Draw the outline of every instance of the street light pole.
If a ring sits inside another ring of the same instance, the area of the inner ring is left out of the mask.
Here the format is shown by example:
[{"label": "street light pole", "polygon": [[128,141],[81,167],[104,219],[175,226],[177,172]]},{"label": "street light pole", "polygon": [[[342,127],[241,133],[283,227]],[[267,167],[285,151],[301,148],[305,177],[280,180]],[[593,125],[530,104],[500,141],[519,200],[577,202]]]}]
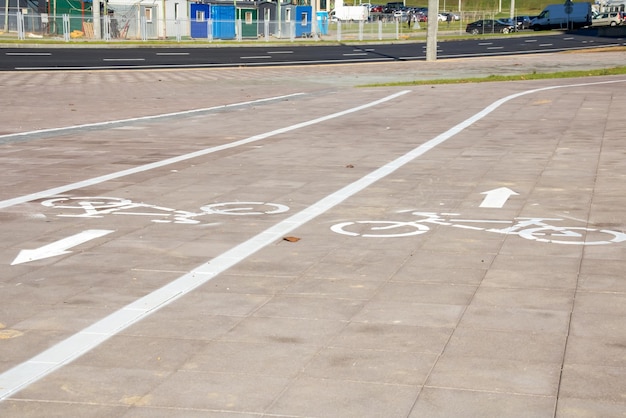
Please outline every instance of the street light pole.
[{"label": "street light pole", "polygon": [[435,61],[437,57],[437,40],[438,20],[438,16],[439,0],[428,0],[428,7],[427,37],[426,60],[429,61]]}]

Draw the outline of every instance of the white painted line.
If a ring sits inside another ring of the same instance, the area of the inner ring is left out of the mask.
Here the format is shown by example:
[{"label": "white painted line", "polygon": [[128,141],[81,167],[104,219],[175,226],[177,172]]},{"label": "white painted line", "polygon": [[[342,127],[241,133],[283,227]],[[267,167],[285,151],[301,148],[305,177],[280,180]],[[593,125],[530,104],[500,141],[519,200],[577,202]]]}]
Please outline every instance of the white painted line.
[{"label": "white painted line", "polygon": [[553,46],[553,44],[551,43],[547,43],[545,44],[539,44],[539,47],[546,47]]},{"label": "white painted line", "polygon": [[136,61],[145,61],[145,59],[143,58],[105,58],[101,60],[105,62],[117,62]]},{"label": "white painted line", "polygon": [[[16,366],[0,375],[0,402],[22,389],[94,348],[109,338],[144,318],[157,310],[196,288],[265,246],[275,241],[284,234],[294,229],[344,200],[359,190],[378,179],[365,177],[365,183],[347,187],[327,197],[310,207],[266,230],[155,291],[143,297],[68,338],[21,364]],[[325,116],[255,136],[232,144],[243,144],[305,127],[372,107],[394,99],[410,92],[405,90],[369,103]]]},{"label": "white painted line", "polygon": [[[595,48],[608,48],[616,46],[620,46],[623,44],[617,43],[610,44],[604,44],[600,45],[596,44],[594,46],[590,46],[571,48],[557,48],[545,49],[537,48],[532,50],[524,51],[523,54],[530,54],[536,52],[546,53],[547,52],[579,51]],[[441,58],[457,58],[482,57],[486,56],[485,53],[489,56],[494,56],[511,55],[507,52],[503,51],[495,51],[493,52],[484,52],[480,54],[447,54],[439,56]]]},{"label": "white painted line", "polygon": [[[196,68],[219,68],[232,67],[235,65],[216,63],[212,64],[182,64],[154,65],[140,65],[126,66],[122,65],[110,66],[72,66],[56,67],[52,66],[48,67],[43,66],[27,67],[15,67],[14,70],[36,70],[59,71],[75,70],[110,69],[155,69]],[[244,65],[252,67],[256,65],[261,66],[266,66],[273,65],[277,66],[294,65],[301,65],[302,61],[284,61],[276,62],[271,61],[267,62],[246,62]],[[389,57],[375,57],[377,58],[362,59],[357,62],[387,62],[395,60]],[[305,62],[308,64],[318,64],[337,63],[342,61],[335,59],[330,59],[326,60],[314,60]]]},{"label": "white painted line", "polygon": [[154,120],[171,117],[180,116],[184,116],[192,114],[225,109],[284,99],[302,95],[305,93],[294,93],[292,94],[272,97],[236,103],[205,108],[194,109],[190,110],[140,117],[117,120],[77,125],[66,127],[44,129],[33,131],[29,131],[10,134],[0,135],[0,140],[15,138],[25,136],[40,134],[44,134],[89,128],[105,127],[105,126],[126,124],[132,122],[138,122],[146,120]]},{"label": "white painted line", "polygon": [[113,232],[112,230],[86,230],[79,233],[56,241],[38,248],[30,250],[22,250],[11,264],[12,265],[20,264],[43,259],[71,253],[69,249],[94,239],[104,236]]},{"label": "white painted line", "polygon": [[491,45],[494,43],[492,42],[479,42],[478,45],[480,46]]},{"label": "white painted line", "polygon": [[191,54],[187,52],[159,52],[161,53],[156,53],[157,56],[187,56]]},{"label": "white painted line", "polygon": [[273,58],[269,55],[266,55],[262,56],[241,56],[240,59],[269,59]]},{"label": "white painted line", "polygon": [[[533,93],[567,87],[587,86],[622,82],[626,80],[614,80],[602,82],[555,86],[529,90],[513,94],[498,100],[474,115],[396,159],[320,200],[312,205],[282,221],[155,291],[141,298],[23,363],[16,366],[0,375],[0,401],[4,400],[20,390],[76,359],[108,339],[154,312],[206,283],[219,274],[314,218],[325,212],[436,147],[488,115],[510,100]],[[307,126],[361,110],[393,99],[409,92],[403,91],[371,103],[257,136],[265,137]]]},{"label": "white painted line", "polygon": [[4,54],[8,56],[51,56],[51,53],[46,53],[42,52],[38,53],[32,52],[8,52]]},{"label": "white painted line", "polygon": [[495,189],[480,193],[486,195],[479,207],[484,208],[502,208],[506,202],[510,197],[519,194],[507,187],[502,187]]},{"label": "white painted line", "polygon": [[528,39],[526,40],[523,41],[527,43],[537,42],[537,39]]},{"label": "white painted line", "polygon": [[[0,209],[31,201],[65,193],[69,191],[90,186],[112,180],[162,167],[228,149],[266,139],[273,136],[319,123],[370,107],[392,99],[397,95],[406,94],[408,90],[394,95],[357,107],[286,127],[233,142],[197,151],[168,159],[105,175],[34,193],[6,200],[0,201]],[[137,121],[160,118],[167,116],[191,114],[212,109],[218,109],[242,105],[242,103],[235,105],[228,105],[205,109],[199,109],[148,117],[128,119],[123,121]],[[301,95],[304,93],[298,93],[289,95],[252,101],[244,103],[256,103]],[[122,121],[114,121],[94,124],[80,125],[80,127],[102,126],[122,122]],[[44,131],[64,130],[68,128],[59,128]]]},{"label": "white painted line", "polygon": [[364,56],[368,54],[365,52],[361,52],[359,53],[344,53],[341,55],[346,56]]},{"label": "white painted line", "polygon": [[291,54],[295,52],[290,50],[289,50],[287,51],[269,51],[266,53],[271,54]]},{"label": "white painted line", "polygon": [[[235,142],[198,151],[183,155],[110,174],[46,190],[23,196],[5,200],[0,202],[0,209],[6,208],[15,205],[64,193],[68,191],[101,183],[134,174],[165,166],[234,147],[256,141],[264,139],[273,135],[289,131],[291,127],[287,127],[262,135],[255,136]],[[187,111],[144,117],[114,121],[81,125],[63,128],[55,128],[46,130],[36,131],[0,136],[0,140],[7,137],[26,135],[29,134],[50,132],[89,127],[96,127],[145,120],[157,119],[170,116],[174,116],[190,114],[212,110],[240,106],[244,104],[257,103],[301,95],[302,93],[297,93],[284,96],[278,96],[273,98],[263,99],[229,105],[219,106],[212,108],[198,109]],[[292,129],[297,129],[296,124]]]},{"label": "white painted line", "polygon": [[504,48],[501,46],[495,46],[494,47],[490,47],[486,48],[489,50],[502,49]]}]

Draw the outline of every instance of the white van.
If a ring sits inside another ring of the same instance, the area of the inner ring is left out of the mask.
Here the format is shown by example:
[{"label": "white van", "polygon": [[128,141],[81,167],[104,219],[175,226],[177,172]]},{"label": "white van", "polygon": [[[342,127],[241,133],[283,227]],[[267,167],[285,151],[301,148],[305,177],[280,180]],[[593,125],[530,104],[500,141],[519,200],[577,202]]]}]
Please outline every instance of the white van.
[{"label": "white van", "polygon": [[576,29],[592,25],[592,14],[591,3],[585,2],[580,2],[576,3],[569,1],[564,4],[552,4],[547,6],[536,18],[531,21],[530,28],[534,30],[565,29]]}]

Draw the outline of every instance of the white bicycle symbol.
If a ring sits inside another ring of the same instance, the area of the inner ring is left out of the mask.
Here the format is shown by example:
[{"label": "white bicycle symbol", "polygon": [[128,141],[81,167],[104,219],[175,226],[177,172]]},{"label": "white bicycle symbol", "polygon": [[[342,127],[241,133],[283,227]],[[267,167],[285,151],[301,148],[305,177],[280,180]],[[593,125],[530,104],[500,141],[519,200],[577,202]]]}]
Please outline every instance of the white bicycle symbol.
[{"label": "white bicycle symbol", "polygon": [[[563,219],[555,218],[517,218],[513,221],[495,220],[457,219],[450,218],[461,214],[453,213],[411,212],[411,215],[422,217],[420,219],[409,221],[349,221],[336,224],[331,227],[332,231],[349,236],[373,238],[389,238],[414,236],[426,233],[430,230],[429,224],[440,225],[510,235],[517,235],[522,238],[539,242],[576,245],[599,245],[615,243],[626,241],[626,234],[618,231],[592,229],[594,228],[556,226],[550,225],[545,221],[563,221]],[[501,224],[510,226],[500,229],[488,227],[473,226],[476,224]]]},{"label": "white bicycle symbol", "polygon": [[[86,197],[56,196],[41,202],[43,206],[59,209],[70,210],[71,212],[58,215],[60,217],[99,218],[109,214],[122,215],[147,216],[157,217],[151,222],[162,223],[176,223],[197,224],[201,222],[194,218],[212,214],[239,216],[268,215],[289,211],[289,207],[281,204],[262,202],[230,202],[209,204],[201,207],[201,212],[192,212],[143,203],[138,203],[125,198],[111,197]],[[172,217],[173,221],[168,219]]]}]

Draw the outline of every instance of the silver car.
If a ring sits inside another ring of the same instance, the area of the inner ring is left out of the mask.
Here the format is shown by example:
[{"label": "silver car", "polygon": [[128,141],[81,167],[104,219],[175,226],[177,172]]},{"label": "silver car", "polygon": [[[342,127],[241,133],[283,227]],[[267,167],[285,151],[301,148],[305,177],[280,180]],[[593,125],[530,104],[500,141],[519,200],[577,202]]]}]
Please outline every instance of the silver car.
[{"label": "silver car", "polygon": [[619,12],[603,12],[605,13],[600,13],[596,15],[592,18],[592,27],[607,26],[616,26],[622,24],[621,16]]}]

